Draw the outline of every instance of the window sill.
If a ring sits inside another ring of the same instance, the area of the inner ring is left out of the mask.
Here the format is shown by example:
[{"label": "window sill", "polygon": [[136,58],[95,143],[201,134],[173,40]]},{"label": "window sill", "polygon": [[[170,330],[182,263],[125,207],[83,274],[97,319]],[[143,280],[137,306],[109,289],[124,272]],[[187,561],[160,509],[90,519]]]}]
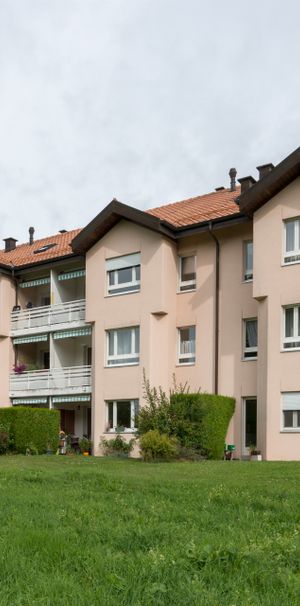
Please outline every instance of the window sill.
[{"label": "window sill", "polygon": [[109,294],[104,295],[104,298],[109,298],[121,296],[133,294],[139,293],[141,290],[142,289],[137,289],[132,291],[119,293]]},{"label": "window sill", "polygon": [[246,284],[253,283],[253,278],[251,279],[247,279],[249,280],[244,279],[242,280],[242,284]]},{"label": "window sill", "polygon": [[176,367],[181,368],[179,367],[194,366],[197,364],[194,362],[187,362],[185,363],[180,363],[182,364],[177,363],[176,366]]},{"label": "window sill", "polygon": [[296,433],[300,433],[300,428],[285,428],[287,429],[282,429],[280,432],[280,433],[285,434]]},{"label": "window sill", "polygon": [[258,357],[257,359],[257,356],[252,356],[254,357],[243,357],[242,360],[244,362],[253,361],[257,361]]},{"label": "window sill", "polygon": [[195,288],[191,288],[186,290],[178,290],[177,289],[176,294],[184,294],[194,292],[198,291],[197,290],[196,286]]},{"label": "window sill", "polygon": [[300,348],[299,347],[295,348],[297,347],[293,348],[282,348],[280,349],[280,353],[284,353],[299,352],[300,350]]},{"label": "window sill", "polygon": [[294,265],[300,264],[300,260],[298,260],[296,261],[286,262],[282,261],[281,266],[282,267],[284,267]]},{"label": "window sill", "polygon": [[137,429],[135,428],[125,428],[123,432],[122,430],[121,432],[114,429],[103,431],[103,434],[108,435],[122,435],[126,434],[126,435],[130,434],[134,434],[133,435],[137,433]]},{"label": "window sill", "polygon": [[109,368],[107,369],[116,368],[132,366],[139,366],[140,362],[130,363],[131,362],[127,362],[123,364],[105,365],[104,364],[104,368]]}]

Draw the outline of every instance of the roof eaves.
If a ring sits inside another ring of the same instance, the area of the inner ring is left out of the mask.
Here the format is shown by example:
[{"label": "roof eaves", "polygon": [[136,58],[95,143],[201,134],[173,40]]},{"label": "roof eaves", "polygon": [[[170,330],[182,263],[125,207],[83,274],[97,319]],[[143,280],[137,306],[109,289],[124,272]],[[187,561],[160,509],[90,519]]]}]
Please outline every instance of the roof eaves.
[{"label": "roof eaves", "polygon": [[251,217],[256,210],[257,210],[288,185],[296,178],[300,175],[300,146],[298,148],[277,165],[273,170],[242,194],[236,200],[240,207],[241,212]]},{"label": "roof eaves", "polygon": [[237,213],[204,221],[186,226],[181,226],[176,229],[176,239],[180,239],[187,236],[199,233],[202,233],[210,230],[210,226],[213,225],[215,229],[220,229],[226,227],[231,227],[242,223],[246,223],[251,220],[248,216],[239,212]]}]

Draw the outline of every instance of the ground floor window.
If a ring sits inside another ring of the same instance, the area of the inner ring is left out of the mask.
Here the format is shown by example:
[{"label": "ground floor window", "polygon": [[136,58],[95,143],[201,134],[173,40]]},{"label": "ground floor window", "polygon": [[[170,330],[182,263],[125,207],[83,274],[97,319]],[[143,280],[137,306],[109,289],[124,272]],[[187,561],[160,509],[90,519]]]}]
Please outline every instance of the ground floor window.
[{"label": "ground floor window", "polygon": [[282,394],[282,403],[283,425],[283,431],[300,431],[300,392],[287,392]]},{"label": "ground floor window", "polygon": [[123,431],[135,431],[136,427],[136,417],[138,413],[139,403],[137,399],[130,400],[123,400],[107,401],[107,427],[108,431],[114,431],[118,430]]}]

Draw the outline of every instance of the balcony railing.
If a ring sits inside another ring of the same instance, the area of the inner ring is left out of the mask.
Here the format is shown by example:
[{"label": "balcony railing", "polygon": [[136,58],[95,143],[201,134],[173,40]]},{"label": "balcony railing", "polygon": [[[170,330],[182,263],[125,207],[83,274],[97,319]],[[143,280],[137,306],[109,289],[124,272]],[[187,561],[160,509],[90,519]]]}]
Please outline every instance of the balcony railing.
[{"label": "balcony railing", "polygon": [[85,318],[85,300],[77,300],[64,303],[47,306],[35,307],[28,309],[11,312],[11,332],[13,334],[34,329],[44,329],[53,325],[64,324],[74,322],[84,322]]},{"label": "balcony railing", "polygon": [[20,374],[12,373],[10,377],[10,390],[11,396],[25,392],[25,395],[29,393],[43,393],[46,395],[66,393],[82,393],[91,392],[91,366],[71,366],[73,367],[54,368],[47,370],[43,370],[24,372]]}]

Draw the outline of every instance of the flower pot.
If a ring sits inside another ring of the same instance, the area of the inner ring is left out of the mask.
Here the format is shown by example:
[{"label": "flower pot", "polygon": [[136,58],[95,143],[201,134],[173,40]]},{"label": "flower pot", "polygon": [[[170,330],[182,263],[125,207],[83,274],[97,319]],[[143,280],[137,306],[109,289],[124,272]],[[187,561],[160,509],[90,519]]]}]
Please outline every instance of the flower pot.
[{"label": "flower pot", "polygon": [[262,455],[260,454],[254,454],[250,456],[250,461],[262,461]]},{"label": "flower pot", "polygon": [[88,456],[91,454],[87,451],[85,451],[81,454],[83,454],[83,456]]}]

